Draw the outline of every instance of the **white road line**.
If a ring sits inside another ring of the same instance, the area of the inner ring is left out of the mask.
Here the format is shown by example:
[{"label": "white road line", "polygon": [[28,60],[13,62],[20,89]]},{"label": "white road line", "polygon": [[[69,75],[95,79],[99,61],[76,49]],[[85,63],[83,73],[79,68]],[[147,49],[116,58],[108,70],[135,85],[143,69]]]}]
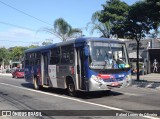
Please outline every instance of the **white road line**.
[{"label": "white road line", "polygon": [[[125,110],[123,109],[118,108],[105,105],[94,103],[86,101],[81,100],[74,98],[63,96],[55,94],[53,94],[49,93],[36,90],[26,88],[13,85],[12,84],[0,83],[2,85],[10,86],[13,87],[21,89],[30,91],[39,93],[48,95],[57,97],[66,99],[75,101],[88,104],[97,106],[109,109],[113,110],[124,111],[125,113]],[[148,116],[141,116],[143,117],[151,119],[158,119],[160,118]]]}]

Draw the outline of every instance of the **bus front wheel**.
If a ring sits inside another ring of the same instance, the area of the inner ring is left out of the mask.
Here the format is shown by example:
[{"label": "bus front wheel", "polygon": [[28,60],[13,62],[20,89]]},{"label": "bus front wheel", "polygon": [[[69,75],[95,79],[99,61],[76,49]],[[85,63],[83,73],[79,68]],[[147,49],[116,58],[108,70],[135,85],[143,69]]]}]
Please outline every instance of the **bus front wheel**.
[{"label": "bus front wheel", "polygon": [[67,84],[67,90],[69,95],[73,97],[76,96],[77,92],[76,94],[75,86],[73,82],[74,81],[68,81]]}]

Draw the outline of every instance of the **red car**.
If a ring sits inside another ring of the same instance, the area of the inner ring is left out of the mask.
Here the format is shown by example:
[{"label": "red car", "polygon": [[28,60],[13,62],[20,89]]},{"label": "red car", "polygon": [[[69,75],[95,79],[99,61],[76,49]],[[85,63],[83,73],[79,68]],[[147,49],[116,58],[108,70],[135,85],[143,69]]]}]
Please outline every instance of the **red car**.
[{"label": "red car", "polygon": [[15,78],[13,77],[18,78],[23,78],[24,76],[24,69],[20,69],[19,68],[15,69],[12,73],[12,77]]}]

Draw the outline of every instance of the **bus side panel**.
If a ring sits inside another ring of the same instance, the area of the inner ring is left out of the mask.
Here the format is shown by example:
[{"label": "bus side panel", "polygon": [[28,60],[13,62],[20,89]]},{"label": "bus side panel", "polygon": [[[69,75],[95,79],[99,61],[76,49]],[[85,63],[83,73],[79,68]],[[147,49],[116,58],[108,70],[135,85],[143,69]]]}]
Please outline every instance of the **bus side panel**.
[{"label": "bus side panel", "polygon": [[57,86],[60,88],[65,88],[65,84],[64,86],[65,82],[65,77],[68,72],[67,67],[66,65],[62,66],[64,65],[61,65],[57,66]]},{"label": "bus side panel", "polygon": [[28,82],[33,83],[32,78],[32,66],[25,66],[25,80]]},{"label": "bus side panel", "polygon": [[56,71],[57,73],[56,66],[57,65],[48,65],[48,70],[50,82],[50,87],[57,87],[57,74]]},{"label": "bus side panel", "polygon": [[57,67],[57,75],[56,73],[57,77],[57,86],[58,88],[62,88],[65,89],[66,87],[66,78],[69,77],[73,80],[74,84],[75,82],[75,77],[73,69],[74,71],[74,65],[60,65],[58,66]]}]

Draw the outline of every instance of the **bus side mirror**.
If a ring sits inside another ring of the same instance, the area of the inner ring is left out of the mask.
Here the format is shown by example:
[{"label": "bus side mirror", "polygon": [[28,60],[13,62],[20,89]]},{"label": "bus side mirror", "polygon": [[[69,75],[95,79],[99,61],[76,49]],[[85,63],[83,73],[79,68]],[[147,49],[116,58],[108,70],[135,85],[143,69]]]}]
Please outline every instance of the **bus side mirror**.
[{"label": "bus side mirror", "polygon": [[87,46],[85,46],[84,50],[85,56],[89,56],[89,51]]}]

